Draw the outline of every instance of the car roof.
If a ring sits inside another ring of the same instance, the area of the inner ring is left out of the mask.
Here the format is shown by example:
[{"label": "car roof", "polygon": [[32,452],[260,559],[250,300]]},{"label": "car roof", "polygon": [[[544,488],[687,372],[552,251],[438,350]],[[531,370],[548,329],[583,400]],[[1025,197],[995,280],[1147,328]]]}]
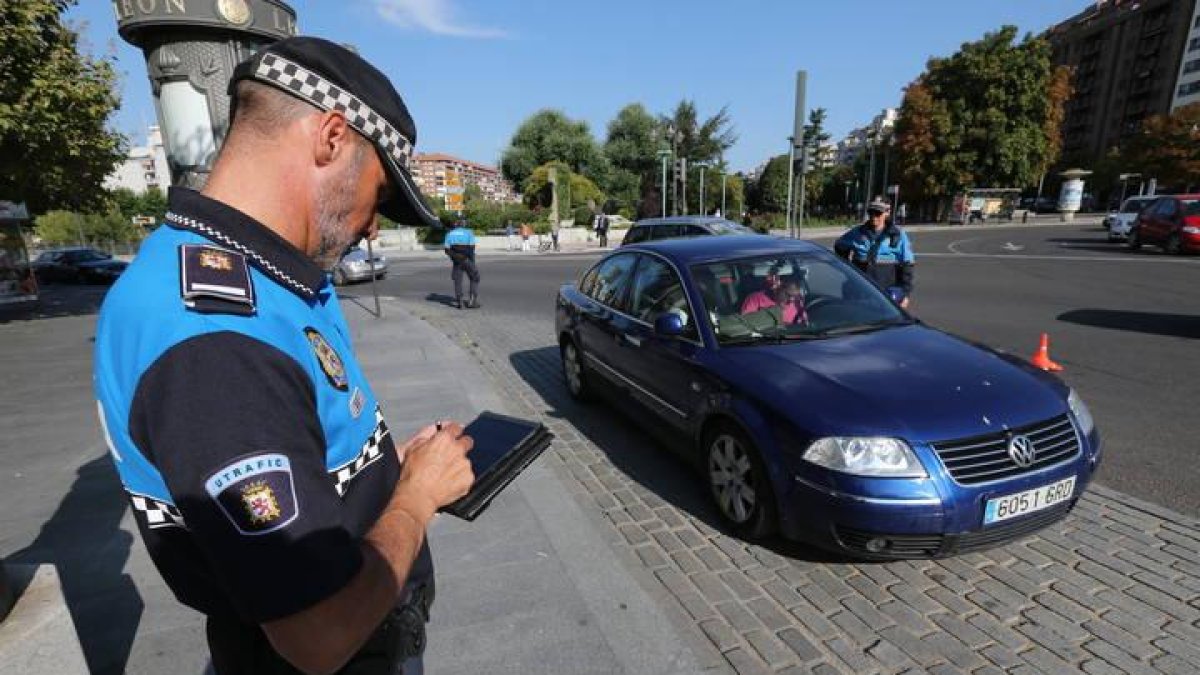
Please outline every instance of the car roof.
[{"label": "car roof", "polygon": [[657,253],[668,258],[678,265],[686,266],[692,264],[769,255],[787,252],[803,253],[827,250],[812,242],[769,235],[746,235],[733,237],[694,237],[662,240],[639,243],[621,247],[620,252],[645,250]]},{"label": "car roof", "polygon": [[695,224],[702,225],[707,224],[724,223],[737,224],[724,217],[714,216],[696,216],[673,216],[641,219],[634,223],[634,227],[649,227],[666,224]]}]

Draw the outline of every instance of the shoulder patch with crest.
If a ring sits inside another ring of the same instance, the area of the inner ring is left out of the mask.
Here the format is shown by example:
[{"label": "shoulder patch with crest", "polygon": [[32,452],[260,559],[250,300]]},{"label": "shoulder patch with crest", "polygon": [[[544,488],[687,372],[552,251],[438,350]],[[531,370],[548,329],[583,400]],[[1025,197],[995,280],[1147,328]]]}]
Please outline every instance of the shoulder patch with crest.
[{"label": "shoulder patch with crest", "polygon": [[330,384],[341,391],[348,391],[348,382],[343,361],[334,349],[319,331],[311,327],[305,327],[304,332],[313,349],[322,370]]},{"label": "shoulder patch with crest", "polygon": [[179,247],[181,296],[189,309],[202,313],[220,313],[252,316],[255,312],[255,292],[246,257],[242,253],[207,244],[184,244]]},{"label": "shoulder patch with crest", "polygon": [[242,535],[261,535],[283,528],[296,518],[299,512],[289,460],[284,454],[270,453],[251,456],[233,462],[212,474],[205,482],[206,491]]}]

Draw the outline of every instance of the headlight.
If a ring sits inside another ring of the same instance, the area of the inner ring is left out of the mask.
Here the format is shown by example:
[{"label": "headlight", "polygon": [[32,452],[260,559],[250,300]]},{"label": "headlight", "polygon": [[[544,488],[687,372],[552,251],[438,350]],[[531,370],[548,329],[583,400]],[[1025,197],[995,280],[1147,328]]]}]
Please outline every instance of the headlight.
[{"label": "headlight", "polygon": [[1095,426],[1094,420],[1087,406],[1079,395],[1072,389],[1069,394],[1068,399],[1068,404],[1071,411],[1075,417],[1080,429],[1084,435],[1088,435],[1094,430]]},{"label": "headlight", "polygon": [[830,437],[820,439],[811,444],[801,457],[807,461],[826,468],[855,475],[886,477],[925,477],[927,473],[911,449],[905,442],[898,439],[882,437]]}]

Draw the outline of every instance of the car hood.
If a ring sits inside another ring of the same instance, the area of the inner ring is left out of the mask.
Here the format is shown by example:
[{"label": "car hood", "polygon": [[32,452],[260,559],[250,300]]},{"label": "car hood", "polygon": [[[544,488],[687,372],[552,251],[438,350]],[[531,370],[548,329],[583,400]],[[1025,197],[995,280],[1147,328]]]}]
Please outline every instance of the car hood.
[{"label": "car hood", "polygon": [[1066,386],[1020,360],[919,324],[861,334],[783,344],[724,348],[718,352],[725,381],[794,422],[801,431],[815,436],[838,435],[896,435],[917,443],[973,436],[1040,421],[1066,412]]}]

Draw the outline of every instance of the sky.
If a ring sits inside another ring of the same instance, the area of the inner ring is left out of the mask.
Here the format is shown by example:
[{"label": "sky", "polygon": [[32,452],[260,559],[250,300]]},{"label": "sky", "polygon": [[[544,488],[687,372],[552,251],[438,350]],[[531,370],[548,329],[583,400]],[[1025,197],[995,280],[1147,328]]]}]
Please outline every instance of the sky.
[{"label": "sky", "polygon": [[[520,122],[542,108],[554,108],[585,122],[602,143],[609,122],[624,105],[638,101],[654,114],[668,114],[681,99],[693,99],[703,117],[727,106],[739,139],[725,156],[732,170],[748,171],[774,154],[785,153],[793,119],[795,72],[803,68],[808,74],[807,108],[827,108],[827,128],[835,141],[901,100],[903,88],[922,72],[929,57],[945,56],[1007,23],[1034,34],[1085,9],[1086,0],[593,0],[289,0],[297,13],[299,32],[355,45],[359,53],[389,76],[417,121],[417,152],[443,152],[486,164],[496,164]],[[110,124],[137,144],[145,142],[145,127],[156,119],[142,53],[119,38],[110,0],[81,0],[69,13],[90,53],[115,55],[123,103]]]}]

